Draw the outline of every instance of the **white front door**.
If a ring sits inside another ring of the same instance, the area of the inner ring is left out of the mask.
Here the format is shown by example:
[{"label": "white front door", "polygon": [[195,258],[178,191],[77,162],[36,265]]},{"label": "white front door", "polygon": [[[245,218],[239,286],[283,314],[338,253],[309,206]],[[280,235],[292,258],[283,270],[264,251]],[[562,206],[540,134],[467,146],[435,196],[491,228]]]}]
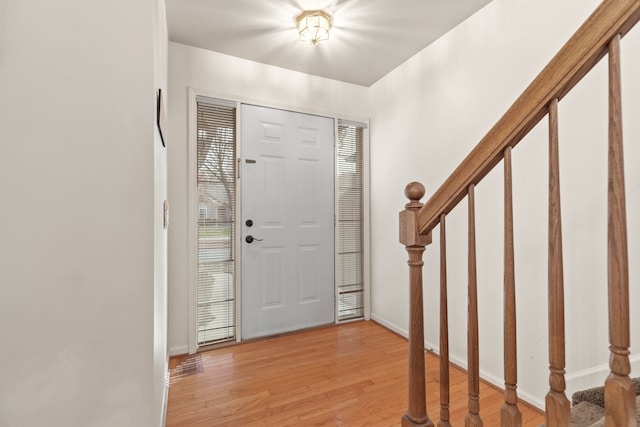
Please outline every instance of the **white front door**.
[{"label": "white front door", "polygon": [[334,270],[334,119],[247,105],[242,105],[242,144],[241,167],[242,195],[242,270],[241,287],[242,337],[246,339],[270,335],[335,322]]}]

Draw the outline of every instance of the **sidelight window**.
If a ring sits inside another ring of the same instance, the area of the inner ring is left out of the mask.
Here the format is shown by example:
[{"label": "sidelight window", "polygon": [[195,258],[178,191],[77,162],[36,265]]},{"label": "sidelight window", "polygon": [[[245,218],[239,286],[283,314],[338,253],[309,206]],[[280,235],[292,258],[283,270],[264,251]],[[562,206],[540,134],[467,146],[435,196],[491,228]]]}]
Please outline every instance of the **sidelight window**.
[{"label": "sidelight window", "polygon": [[235,339],[235,301],[236,297],[235,282],[235,264],[236,248],[234,235],[236,202],[236,105],[203,97],[197,97],[196,105],[197,171],[197,337],[198,345],[206,345]]},{"label": "sidelight window", "polygon": [[338,321],[360,318],[364,317],[365,303],[364,271],[364,133],[366,125],[353,122],[340,121],[338,127],[337,156],[337,207],[336,218],[337,236],[336,275],[338,294]]}]

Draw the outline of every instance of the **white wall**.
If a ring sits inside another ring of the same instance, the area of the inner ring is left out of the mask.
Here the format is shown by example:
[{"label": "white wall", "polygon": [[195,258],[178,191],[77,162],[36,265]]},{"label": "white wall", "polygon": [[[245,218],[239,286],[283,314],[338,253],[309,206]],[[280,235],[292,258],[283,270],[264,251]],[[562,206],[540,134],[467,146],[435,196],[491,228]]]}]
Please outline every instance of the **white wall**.
[{"label": "white wall", "polygon": [[[154,197],[153,206],[154,228],[154,277],[153,372],[153,399],[151,412],[154,418],[151,425],[158,426],[164,426],[168,393],[168,384],[166,380],[168,373],[168,247],[168,232],[164,224],[164,201],[168,199],[167,170],[167,150],[163,145],[160,135],[154,123]],[[166,104],[168,100],[168,39],[165,0],[153,0],[153,52],[154,78],[153,85],[154,89],[161,89],[166,112]],[[168,143],[168,135],[165,135],[165,143]]]},{"label": "white wall", "polygon": [[[372,261],[372,318],[406,335],[408,327],[408,271],[405,251],[397,241],[397,213],[404,206],[403,188],[409,181],[418,180],[427,186],[427,197],[439,186],[599,3],[595,0],[544,1],[496,0],[370,87],[371,149]],[[606,62],[602,65],[560,104],[561,170],[566,297],[567,307],[567,360],[568,388],[588,385],[606,376],[607,351],[606,306],[606,166],[607,109]],[[545,120],[514,151],[515,231],[520,395],[540,406],[548,389],[547,334],[547,125]],[[502,384],[502,238],[502,167],[498,167],[476,189],[477,234],[481,369],[485,377]],[[640,28],[623,40],[625,145],[632,291],[632,354],[637,376],[640,359],[640,289],[637,284],[640,273],[639,183],[640,127],[637,117],[640,107],[640,84],[636,78],[640,67]],[[466,219],[467,212],[465,200],[447,221],[451,351],[453,361],[466,366]],[[437,350],[438,332],[439,240],[436,228],[433,243],[425,254],[426,342]]]},{"label": "white wall", "polygon": [[169,195],[172,206],[171,227],[169,233],[169,346],[171,354],[187,353],[188,349],[189,316],[188,307],[188,282],[189,278],[188,249],[188,89],[193,88],[203,94],[225,99],[348,119],[361,120],[367,118],[367,88],[309,75],[180,44],[169,43],[169,99],[170,141],[168,145],[169,159]]},{"label": "white wall", "polygon": [[166,86],[166,35],[163,0],[149,2],[69,0],[65,2],[6,0],[0,2],[0,191],[0,332],[3,348],[0,358],[0,426],[160,426],[166,356],[166,272],[164,233],[158,226],[158,204],[166,193],[165,154],[158,148],[159,140],[155,128],[155,89]]}]

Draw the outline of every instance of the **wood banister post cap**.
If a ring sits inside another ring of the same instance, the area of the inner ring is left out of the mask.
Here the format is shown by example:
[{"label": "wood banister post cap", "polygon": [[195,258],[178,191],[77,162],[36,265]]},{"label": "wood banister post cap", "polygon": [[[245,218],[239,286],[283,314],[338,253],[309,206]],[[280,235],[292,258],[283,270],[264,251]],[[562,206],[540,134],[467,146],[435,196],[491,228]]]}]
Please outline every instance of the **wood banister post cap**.
[{"label": "wood banister post cap", "polygon": [[424,205],[419,201],[425,194],[425,188],[420,182],[410,182],[405,188],[404,194],[411,201],[405,205],[405,210],[399,213],[400,231],[400,243],[408,247],[422,246],[423,247],[431,243],[431,233],[424,235],[419,234],[417,227],[417,216],[418,210]]},{"label": "wood banister post cap", "polygon": [[404,207],[409,208],[419,208],[423,206],[420,201],[425,194],[425,188],[422,183],[416,182],[410,182],[405,188],[404,195],[411,201]]}]

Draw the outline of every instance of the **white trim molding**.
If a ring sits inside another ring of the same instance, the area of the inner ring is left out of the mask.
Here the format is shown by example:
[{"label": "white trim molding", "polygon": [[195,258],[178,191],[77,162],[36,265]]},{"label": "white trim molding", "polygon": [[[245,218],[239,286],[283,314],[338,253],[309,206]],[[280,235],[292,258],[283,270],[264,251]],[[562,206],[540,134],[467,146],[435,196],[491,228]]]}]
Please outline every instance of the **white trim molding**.
[{"label": "white trim molding", "polygon": [[183,346],[178,346],[170,347],[168,352],[168,356],[171,357],[187,354],[189,353],[189,346],[187,345],[181,345]]},{"label": "white trim molding", "polygon": [[197,220],[197,184],[196,180],[197,172],[196,157],[197,153],[196,138],[196,101],[198,94],[194,89],[188,88],[188,143],[187,156],[188,166],[187,170],[188,174],[188,207],[187,211],[188,217],[188,236],[187,240],[188,244],[187,250],[188,254],[187,282],[188,290],[188,315],[189,319],[188,332],[188,353],[192,354],[196,352],[198,347],[197,342],[197,291],[196,286],[197,278]]}]

